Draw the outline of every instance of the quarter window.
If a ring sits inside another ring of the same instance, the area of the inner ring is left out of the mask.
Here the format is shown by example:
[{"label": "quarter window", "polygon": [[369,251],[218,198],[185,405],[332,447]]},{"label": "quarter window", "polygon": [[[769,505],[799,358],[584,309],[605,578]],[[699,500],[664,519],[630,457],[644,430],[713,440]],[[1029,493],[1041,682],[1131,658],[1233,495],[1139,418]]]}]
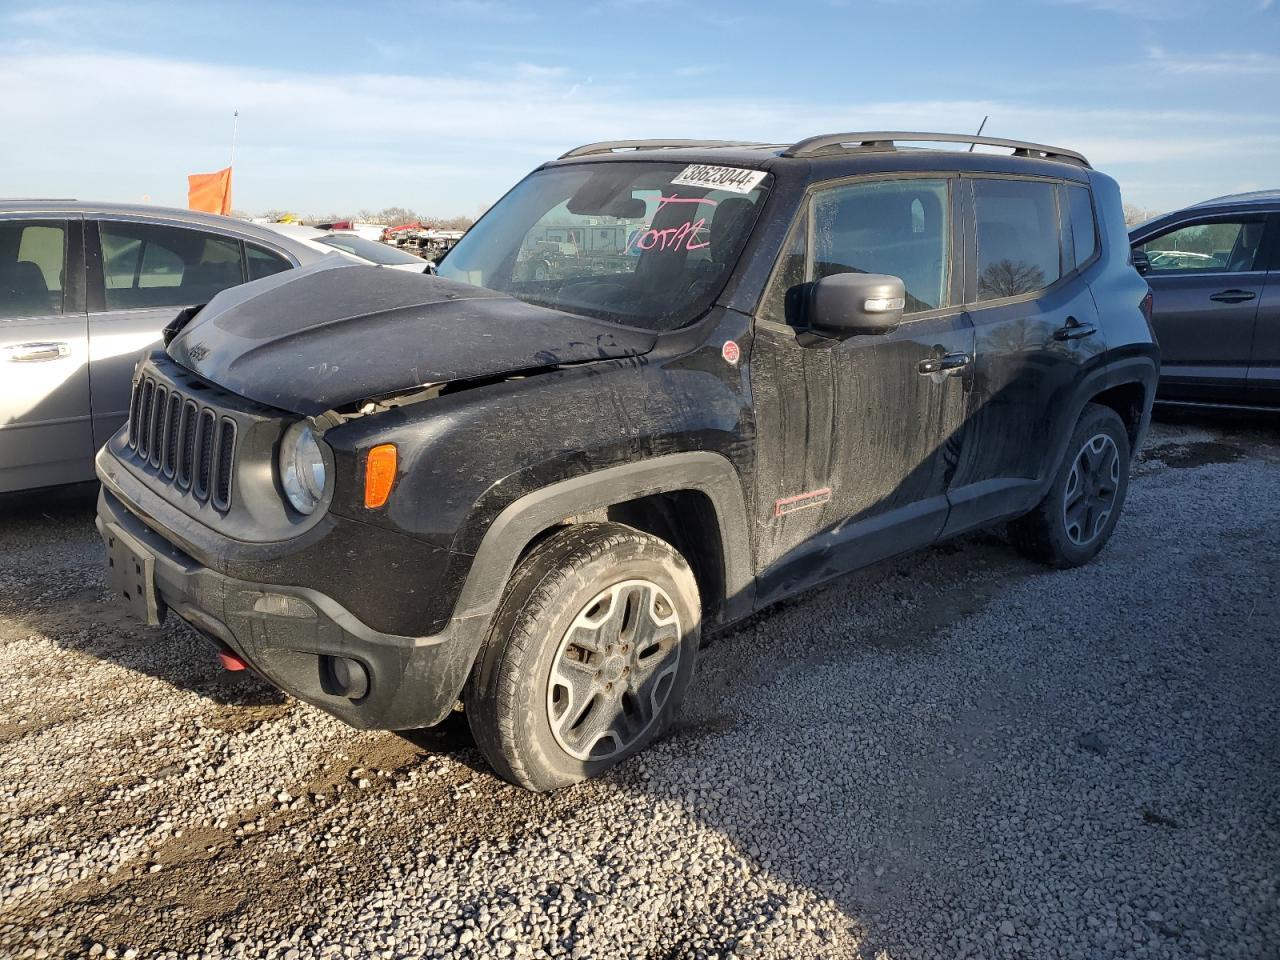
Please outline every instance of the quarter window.
[{"label": "quarter window", "polygon": [[292,265],[283,258],[264,249],[251,245],[246,245],[246,259],[248,278],[251,281],[275,274],[289,269]]},{"label": "quarter window", "polygon": [[193,229],[124,222],[105,221],[100,224],[106,308],[110,310],[187,306],[205,303],[222,290],[244,282],[239,241]]},{"label": "quarter window", "polygon": [[67,229],[64,221],[2,221],[0,225],[0,319],[61,314],[63,310],[63,292],[66,255]]},{"label": "quarter window", "polygon": [[1088,187],[1068,186],[1067,191],[1074,250],[1074,265],[1079,268],[1092,258],[1097,248],[1095,216]]},{"label": "quarter window", "polygon": [[1035,181],[1014,181],[980,178],[972,181],[974,186],[977,245],[977,300],[986,301],[1034,293],[1053,284],[1061,275],[1060,237],[1055,188],[1052,183]]},{"label": "quarter window", "polygon": [[1264,221],[1260,219],[1195,224],[1179,227],[1142,244],[1141,248],[1147,253],[1153,273],[1194,272],[1202,271],[1223,272],[1245,272],[1253,269],[1264,230]]}]

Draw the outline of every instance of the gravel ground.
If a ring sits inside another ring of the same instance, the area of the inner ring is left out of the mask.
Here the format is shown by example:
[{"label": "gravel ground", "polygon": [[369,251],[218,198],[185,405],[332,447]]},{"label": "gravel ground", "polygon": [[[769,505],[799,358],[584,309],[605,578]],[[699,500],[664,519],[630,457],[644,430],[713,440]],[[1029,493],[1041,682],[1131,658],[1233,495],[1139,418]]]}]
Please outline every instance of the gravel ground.
[{"label": "gravel ground", "polygon": [[0,505],[0,952],[3,957],[438,957],[943,957],[1280,957],[1280,430],[1263,422],[1213,419],[1156,425],[1116,536],[1098,562],[1075,572],[1049,572],[1016,558],[996,536],[977,536],[887,563],[775,608],[712,640],[678,729],[644,756],[603,779],[546,798],[506,786],[486,772],[459,716],[437,730],[407,736],[354,731],[250,678],[221,673],[203,642],[177,624],[152,633],[123,619],[104,588],[89,499],[33,497]]}]

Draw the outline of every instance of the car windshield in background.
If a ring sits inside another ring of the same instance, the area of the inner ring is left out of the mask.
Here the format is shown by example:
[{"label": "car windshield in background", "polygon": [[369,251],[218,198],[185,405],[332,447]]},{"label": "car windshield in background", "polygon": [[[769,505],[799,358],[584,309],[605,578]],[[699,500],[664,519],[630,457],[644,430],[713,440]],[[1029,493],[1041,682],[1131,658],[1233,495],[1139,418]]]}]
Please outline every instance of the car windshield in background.
[{"label": "car windshield in background", "polygon": [[754,224],[770,178],[764,172],[732,167],[645,162],[575,164],[537,171],[517,186],[472,228],[440,264],[440,276],[501,292],[527,302],[617,323],[659,331],[680,328],[706,311],[724,286]]},{"label": "car windshield in background", "polygon": [[322,243],[374,263],[385,265],[399,265],[409,263],[421,265],[425,270],[426,264],[422,259],[397,248],[383,243],[366,239],[354,234],[330,234],[314,238],[317,242]]}]

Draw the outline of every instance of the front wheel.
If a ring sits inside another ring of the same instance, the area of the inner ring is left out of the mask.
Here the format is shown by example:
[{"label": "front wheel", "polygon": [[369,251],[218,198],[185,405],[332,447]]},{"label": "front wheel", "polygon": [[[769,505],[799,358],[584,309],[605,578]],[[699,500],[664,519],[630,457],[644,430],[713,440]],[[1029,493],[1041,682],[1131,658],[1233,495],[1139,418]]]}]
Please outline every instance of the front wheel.
[{"label": "front wheel", "polygon": [[476,742],[497,773],[512,783],[537,791],[550,790],[597,775],[641,750],[665,729],[676,712],[693,673],[700,635],[700,602],[695,577],[683,557],[662,540],[618,524],[589,523],[567,527],[540,544],[517,566],[467,686],[464,706]]},{"label": "front wheel", "polygon": [[1121,513],[1128,487],[1131,455],[1129,438],[1124,423],[1114,409],[1090,403],[1085,407],[1070,440],[1066,457],[1045,499],[1030,513],[1009,524],[1010,537],[1016,548],[1032,558],[1057,568],[1070,568],[1086,563],[1100,552],[1114,530]]}]

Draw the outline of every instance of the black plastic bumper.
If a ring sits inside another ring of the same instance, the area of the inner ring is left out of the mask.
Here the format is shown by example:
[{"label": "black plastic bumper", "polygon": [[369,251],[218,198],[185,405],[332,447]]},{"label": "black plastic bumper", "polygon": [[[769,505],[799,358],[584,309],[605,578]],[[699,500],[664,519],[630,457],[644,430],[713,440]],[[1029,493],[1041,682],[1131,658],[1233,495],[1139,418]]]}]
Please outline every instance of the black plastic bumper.
[{"label": "black plastic bumper", "polygon": [[[201,565],[141,520],[105,486],[99,496],[97,525],[104,538],[122,540],[148,556],[147,575],[154,588],[154,608],[162,619],[166,611],[174,612],[206,636],[230,648],[258,672],[290,694],[316,705],[358,728],[405,729],[433,725],[448,715],[464,684],[484,632],[484,618],[455,619],[440,633],[423,637],[400,636],[373,631],[327,595],[306,588],[255,583],[231,578]],[[367,679],[367,692],[357,697],[342,695],[354,661]]]}]

